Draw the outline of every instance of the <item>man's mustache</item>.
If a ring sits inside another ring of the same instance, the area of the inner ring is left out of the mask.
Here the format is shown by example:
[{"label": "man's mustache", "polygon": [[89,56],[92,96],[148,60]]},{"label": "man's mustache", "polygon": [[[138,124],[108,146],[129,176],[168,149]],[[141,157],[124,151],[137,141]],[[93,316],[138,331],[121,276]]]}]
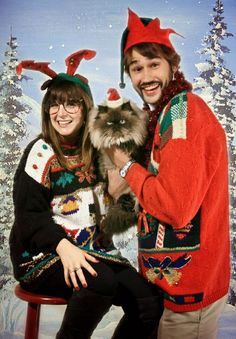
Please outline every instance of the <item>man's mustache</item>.
[{"label": "man's mustache", "polygon": [[146,87],[153,86],[157,86],[157,85],[161,87],[162,89],[163,85],[163,82],[161,81],[152,81],[150,82],[143,82],[140,86],[139,85],[140,89],[145,89]]}]

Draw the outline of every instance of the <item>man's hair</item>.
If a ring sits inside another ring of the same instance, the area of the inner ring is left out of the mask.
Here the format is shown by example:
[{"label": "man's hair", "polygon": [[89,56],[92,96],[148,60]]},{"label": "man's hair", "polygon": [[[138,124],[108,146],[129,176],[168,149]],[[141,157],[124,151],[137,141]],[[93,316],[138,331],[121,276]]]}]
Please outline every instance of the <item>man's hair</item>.
[{"label": "man's hair", "polygon": [[78,84],[65,80],[61,80],[63,81],[53,83],[53,81],[49,87],[43,99],[42,104],[41,116],[42,118],[42,131],[40,135],[45,141],[51,145],[55,152],[58,158],[59,164],[65,168],[68,168],[68,165],[65,157],[64,157],[61,145],[60,134],[56,131],[52,125],[50,118],[49,112],[50,104],[55,103],[62,104],[73,101],[75,103],[82,105],[82,112],[85,122],[78,133],[78,138],[77,142],[78,148],[81,148],[81,152],[82,158],[84,164],[83,170],[87,170],[92,164],[93,148],[90,141],[89,134],[87,126],[87,115],[93,105],[92,98],[88,94],[84,92]]},{"label": "man's hair", "polygon": [[130,48],[127,52],[124,57],[124,68],[126,73],[129,74],[129,68],[131,61],[132,56],[132,52],[134,49],[142,55],[150,59],[156,58],[157,56],[161,56],[165,59],[166,59],[172,69],[173,65],[174,66],[178,68],[180,63],[181,58],[180,57],[174,50],[164,45],[153,43],[140,43]]}]

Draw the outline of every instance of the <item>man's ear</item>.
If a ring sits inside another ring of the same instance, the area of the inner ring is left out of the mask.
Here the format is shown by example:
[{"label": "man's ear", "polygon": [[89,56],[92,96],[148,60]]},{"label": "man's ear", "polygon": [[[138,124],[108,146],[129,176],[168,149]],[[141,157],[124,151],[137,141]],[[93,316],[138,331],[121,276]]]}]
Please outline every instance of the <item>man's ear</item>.
[{"label": "man's ear", "polygon": [[172,80],[176,79],[175,78],[175,73],[178,71],[179,67],[177,66],[172,66]]},{"label": "man's ear", "polygon": [[175,76],[175,74],[179,67],[177,66],[172,66],[173,79]]}]

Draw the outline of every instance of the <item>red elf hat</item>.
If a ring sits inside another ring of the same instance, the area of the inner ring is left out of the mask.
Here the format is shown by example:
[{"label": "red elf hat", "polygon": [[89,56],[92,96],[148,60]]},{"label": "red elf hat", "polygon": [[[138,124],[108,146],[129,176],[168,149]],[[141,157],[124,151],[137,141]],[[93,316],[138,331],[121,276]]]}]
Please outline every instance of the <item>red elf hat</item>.
[{"label": "red elf hat", "polygon": [[149,22],[145,24],[131,9],[128,9],[129,16],[128,21],[128,28],[129,32],[127,38],[124,48],[124,54],[126,54],[127,50],[131,47],[137,44],[142,43],[155,43],[164,45],[174,50],[174,48],[168,36],[172,33],[177,34],[174,30],[170,28],[164,29],[160,28],[160,20],[157,18],[153,19],[149,19]]},{"label": "red elf hat", "polygon": [[123,76],[124,68],[124,56],[129,48],[135,45],[142,43],[155,43],[164,45],[173,50],[175,50],[168,36],[172,33],[180,35],[171,28],[162,29],[160,26],[160,20],[157,18],[153,19],[147,18],[141,18],[135,13],[130,9],[128,7],[128,24],[125,30],[122,35],[121,44],[121,80],[120,87],[123,88],[125,87]]}]

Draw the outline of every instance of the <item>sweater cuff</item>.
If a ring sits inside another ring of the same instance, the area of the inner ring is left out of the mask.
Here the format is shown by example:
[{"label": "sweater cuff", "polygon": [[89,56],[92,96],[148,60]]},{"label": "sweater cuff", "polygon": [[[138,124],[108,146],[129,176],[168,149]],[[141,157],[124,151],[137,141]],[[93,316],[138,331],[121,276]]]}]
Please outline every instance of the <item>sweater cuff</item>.
[{"label": "sweater cuff", "polygon": [[143,182],[147,176],[147,174],[151,174],[146,169],[139,164],[139,163],[136,162],[132,164],[132,165],[129,169],[125,178],[133,191],[137,191],[138,188],[141,182],[142,184]]}]

